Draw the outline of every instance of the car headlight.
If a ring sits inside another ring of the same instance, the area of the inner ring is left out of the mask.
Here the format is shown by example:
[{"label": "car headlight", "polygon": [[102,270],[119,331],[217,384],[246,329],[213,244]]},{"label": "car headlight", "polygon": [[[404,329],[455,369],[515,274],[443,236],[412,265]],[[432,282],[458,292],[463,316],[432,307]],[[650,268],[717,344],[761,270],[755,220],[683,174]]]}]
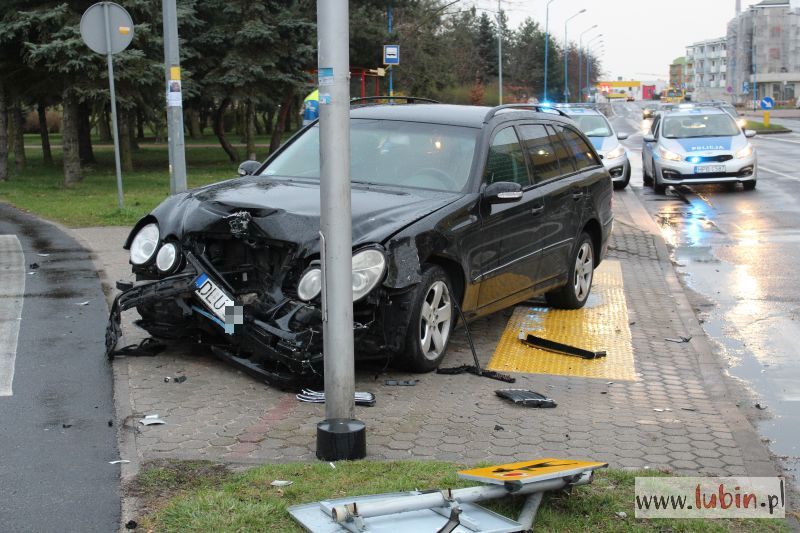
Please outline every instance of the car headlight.
[{"label": "car headlight", "polygon": [[744,130],[747,124],[747,120],[743,118],[741,118],[737,120],[737,124],[740,128],[740,129]]},{"label": "car headlight", "polygon": [[309,301],[317,296],[321,292],[322,280],[322,274],[320,268],[313,268],[305,273],[298,284],[297,293],[299,298],[305,301]]},{"label": "car headlight", "polygon": [[754,149],[752,145],[748,143],[745,147],[740,150],[736,152],[735,157],[739,159],[742,159],[750,156],[754,153]]},{"label": "car headlight", "polygon": [[681,161],[682,157],[680,155],[670,151],[662,147],[658,147],[658,152],[660,156],[664,159],[671,161]]},{"label": "car headlight", "polygon": [[166,243],[160,249],[156,257],[156,267],[162,272],[166,273],[172,271],[176,266],[178,259],[178,253],[176,245],[172,243]]},{"label": "car headlight", "polygon": [[151,259],[155,253],[159,242],[159,230],[157,224],[151,223],[144,226],[133,239],[130,249],[130,259],[133,264],[142,265]]},{"label": "car headlight", "polygon": [[373,249],[368,249],[355,254],[352,259],[352,269],[353,301],[355,302],[368,294],[381,280],[386,268],[386,261],[384,255],[380,251]]},{"label": "car headlight", "polygon": [[624,155],[625,154],[625,150],[623,146],[622,145],[618,145],[617,147],[605,154],[605,159],[615,159],[620,157]]}]

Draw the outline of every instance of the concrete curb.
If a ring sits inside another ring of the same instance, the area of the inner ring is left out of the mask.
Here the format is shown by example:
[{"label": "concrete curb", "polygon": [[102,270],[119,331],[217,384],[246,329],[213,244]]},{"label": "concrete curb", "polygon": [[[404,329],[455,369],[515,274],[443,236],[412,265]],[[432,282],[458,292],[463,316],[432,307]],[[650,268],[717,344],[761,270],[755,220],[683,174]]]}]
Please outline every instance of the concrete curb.
[{"label": "concrete curb", "polygon": [[716,408],[728,425],[733,436],[742,451],[748,476],[778,476],[779,472],[766,447],[761,441],[756,429],[730,399],[731,395],[723,375],[724,369],[694,312],[683,286],[678,278],[671,261],[666,243],[659,229],[634,192],[630,190],[614,192],[625,206],[630,217],[638,227],[647,231],[653,236],[659,259],[678,312],[679,319],[692,339],[690,343],[697,353],[702,377],[707,386]]}]

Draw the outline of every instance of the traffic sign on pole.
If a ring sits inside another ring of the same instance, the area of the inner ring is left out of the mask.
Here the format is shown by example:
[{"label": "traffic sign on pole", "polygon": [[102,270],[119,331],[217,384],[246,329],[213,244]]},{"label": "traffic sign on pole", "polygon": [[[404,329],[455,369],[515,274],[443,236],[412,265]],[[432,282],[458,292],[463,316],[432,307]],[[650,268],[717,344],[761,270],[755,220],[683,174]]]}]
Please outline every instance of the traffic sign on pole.
[{"label": "traffic sign on pole", "polygon": [[765,110],[769,110],[773,109],[775,104],[774,100],[770,97],[763,97],[765,98],[761,99],[760,104],[761,109]]},{"label": "traffic sign on pole", "polygon": [[384,45],[384,52],[383,61],[385,65],[400,65],[400,45]]},{"label": "traffic sign on pole", "polygon": [[95,52],[106,55],[110,92],[110,99],[117,185],[118,193],[118,208],[123,208],[123,195],[118,133],[118,126],[112,56],[125,50],[132,41],[134,34],[134,27],[132,19],[127,11],[120,5],[110,2],[100,2],[89,7],[82,16],[80,23],[80,30],[82,38],[89,48]]}]

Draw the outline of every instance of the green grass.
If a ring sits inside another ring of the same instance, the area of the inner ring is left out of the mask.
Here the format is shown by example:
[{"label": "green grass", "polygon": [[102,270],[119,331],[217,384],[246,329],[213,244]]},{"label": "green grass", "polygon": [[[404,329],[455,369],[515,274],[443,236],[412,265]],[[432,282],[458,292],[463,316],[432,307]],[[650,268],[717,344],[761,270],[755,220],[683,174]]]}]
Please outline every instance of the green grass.
[{"label": "green grass", "polygon": [[791,130],[779,125],[773,123],[767,128],[763,122],[760,122],[751,120],[747,120],[747,125],[746,123],[745,129],[750,129],[754,130],[759,133],[768,131],[775,132],[790,132]]},{"label": "green grass", "polygon": [[[338,462],[335,470],[327,463],[296,463],[262,466],[237,474],[223,471],[221,465],[199,462],[162,462],[145,466],[137,479],[128,490],[143,502],[144,515],[137,518],[142,528],[161,532],[180,531],[213,531],[217,532],[256,531],[302,532],[285,509],[292,505],[342,497],[417,489],[456,488],[475,484],[457,478],[456,473],[463,465],[440,462],[405,461],[401,462]],[[592,485],[576,487],[571,494],[551,493],[546,496],[537,516],[536,529],[541,531],[598,532],[624,531],[663,532],[746,532],[790,531],[784,522],[776,520],[638,520],[634,518],[633,500],[634,480],[637,475],[666,475],[654,471],[634,472],[605,470],[599,471]],[[522,503],[521,499],[495,501],[489,508],[516,519]],[[292,485],[281,489],[269,486],[274,479],[294,481]],[[626,512],[627,518],[618,518],[617,512]]]}]

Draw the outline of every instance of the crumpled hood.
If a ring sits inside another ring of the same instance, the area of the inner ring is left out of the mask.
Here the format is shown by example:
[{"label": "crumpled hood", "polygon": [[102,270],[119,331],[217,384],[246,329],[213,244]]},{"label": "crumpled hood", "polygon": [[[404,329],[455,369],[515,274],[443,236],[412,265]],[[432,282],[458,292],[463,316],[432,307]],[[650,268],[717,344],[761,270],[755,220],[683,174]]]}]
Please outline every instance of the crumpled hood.
[{"label": "crumpled hood", "polygon": [[[319,185],[313,182],[293,181],[256,176],[251,176],[218,183],[171,197],[158,206],[151,214],[159,221],[162,238],[171,235],[179,239],[190,233],[230,233],[229,224],[225,217],[241,211],[249,212],[255,225],[269,238],[297,244],[299,258],[319,253],[320,201]],[[407,189],[403,190],[353,185],[351,196],[353,245],[381,243],[406,226],[451,203],[460,197],[459,193]]]}]

